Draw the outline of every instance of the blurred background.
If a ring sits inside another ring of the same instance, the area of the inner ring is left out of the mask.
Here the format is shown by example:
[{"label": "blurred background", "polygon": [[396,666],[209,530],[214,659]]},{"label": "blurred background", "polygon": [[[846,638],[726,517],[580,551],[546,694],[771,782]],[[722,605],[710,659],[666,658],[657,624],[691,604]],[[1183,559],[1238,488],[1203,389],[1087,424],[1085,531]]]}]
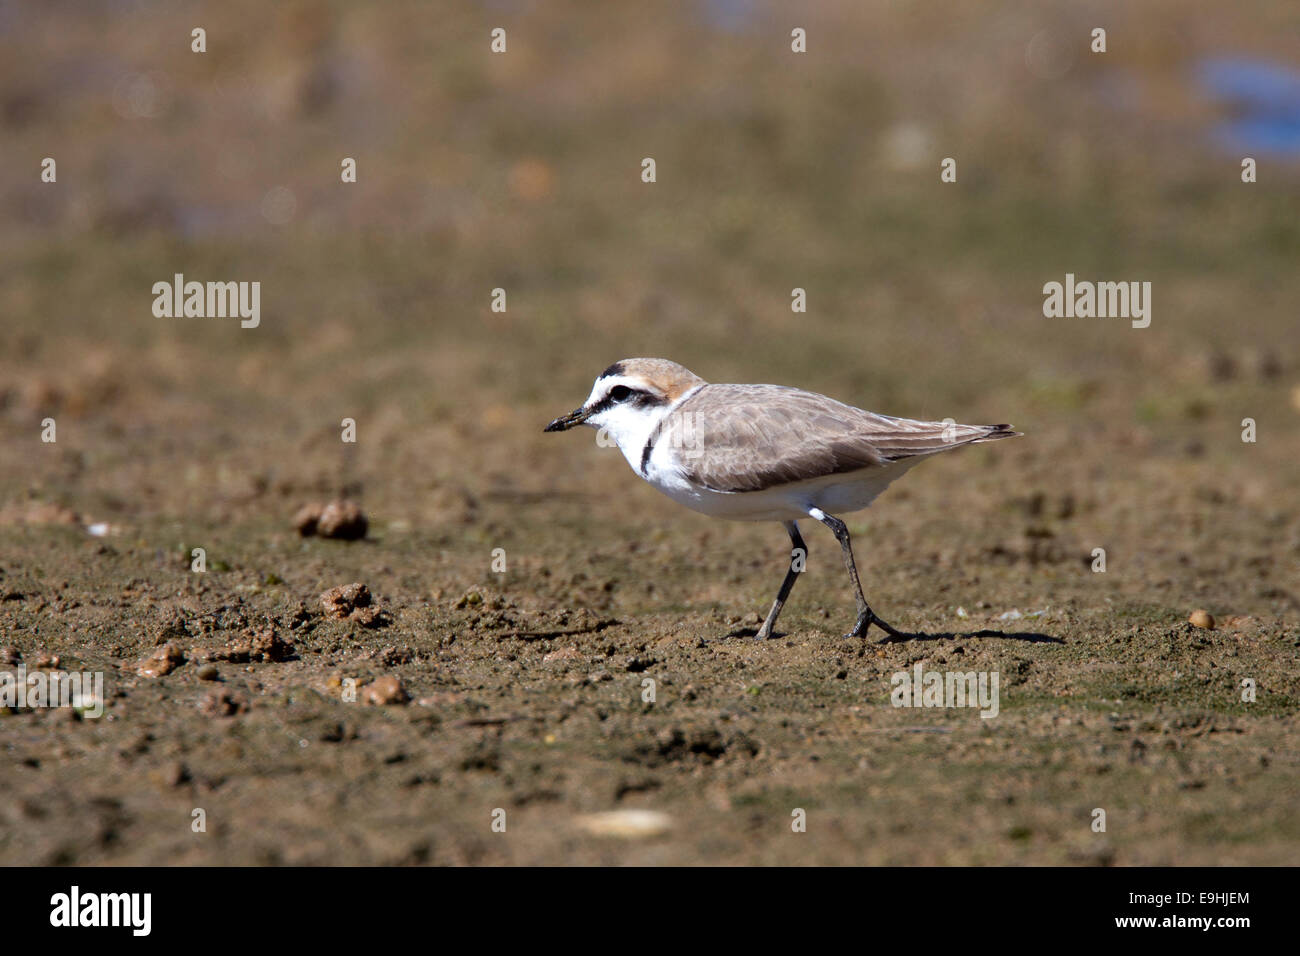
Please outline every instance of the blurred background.
[{"label": "blurred background", "polygon": [[[360,483],[417,522],[437,519],[430,483],[535,490],[584,481],[586,469],[542,476],[576,458],[533,427],[581,400],[596,373],[618,357],[663,354],[714,380],[797,384],[890,414],[1031,423],[1035,448],[1090,446],[1121,433],[1147,450],[1242,461],[1238,420],[1254,413],[1264,437],[1248,455],[1274,463],[1297,436],[1300,132],[1299,9],[1280,3],[913,3],[815,2],[799,7],[733,0],[668,4],[117,2],[0,3],[0,110],[7,174],[0,182],[0,305],[6,322],[0,395],[7,448],[0,476],[9,503],[31,486],[106,521],[154,508],[196,516],[248,491],[247,481]],[[1041,286],[1065,276],[1153,282],[1153,325],[1140,331],[1114,320],[1044,319]],[[179,271],[191,279],[261,281],[263,323],[153,317],[151,285]],[[25,440],[47,414],[61,427],[58,454]],[[358,419],[363,442],[340,460],[336,427],[344,415]],[[488,55],[489,31],[507,29],[508,53]],[[1241,183],[1241,157],[1259,161],[1258,184]],[[790,52],[792,27],[807,29],[808,54]],[[958,183],[939,182],[942,158],[957,159]],[[791,314],[792,288],[807,289],[808,314]],[[357,183],[340,183],[341,158],[357,159]],[[56,158],[58,184],[40,182],[40,161]],[[642,184],[640,161],[655,157],[659,181]],[[193,27],[207,30],[207,53],[190,52]],[[1089,51],[1095,26],[1107,29],[1107,53]],[[489,311],[495,287],[507,290],[508,312]]]}]

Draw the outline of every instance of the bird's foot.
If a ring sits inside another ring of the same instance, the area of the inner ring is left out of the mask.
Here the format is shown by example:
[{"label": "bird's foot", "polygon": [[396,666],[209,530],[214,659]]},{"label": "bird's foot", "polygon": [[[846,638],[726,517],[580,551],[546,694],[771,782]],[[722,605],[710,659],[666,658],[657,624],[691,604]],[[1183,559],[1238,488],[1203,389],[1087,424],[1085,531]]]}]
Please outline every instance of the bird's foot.
[{"label": "bird's foot", "polygon": [[885,635],[878,643],[884,644],[908,639],[909,635],[896,629],[867,609],[859,614],[858,618],[853,628],[845,637],[850,638],[865,637],[871,625],[874,624],[884,631]]}]

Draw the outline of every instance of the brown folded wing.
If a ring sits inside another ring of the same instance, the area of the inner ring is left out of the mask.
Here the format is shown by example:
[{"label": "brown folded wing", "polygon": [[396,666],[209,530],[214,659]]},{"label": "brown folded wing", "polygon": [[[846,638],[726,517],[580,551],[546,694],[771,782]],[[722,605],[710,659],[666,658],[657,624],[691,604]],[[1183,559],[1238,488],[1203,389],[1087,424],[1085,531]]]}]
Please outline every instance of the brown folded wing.
[{"label": "brown folded wing", "polygon": [[742,492],[885,465],[899,459],[945,451],[964,444],[1013,434],[1004,426],[972,426],[894,418],[861,410],[815,393],[774,385],[710,385],[703,387],[666,418],[654,440],[657,444],[668,441],[678,452],[686,478],[715,491]]}]

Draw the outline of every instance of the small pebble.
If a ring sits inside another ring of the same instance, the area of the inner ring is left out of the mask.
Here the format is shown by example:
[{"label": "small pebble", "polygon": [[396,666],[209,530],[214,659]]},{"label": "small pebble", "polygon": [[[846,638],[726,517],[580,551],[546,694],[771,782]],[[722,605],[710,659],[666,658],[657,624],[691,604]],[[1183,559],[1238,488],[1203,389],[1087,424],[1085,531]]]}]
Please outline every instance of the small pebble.
[{"label": "small pebble", "polygon": [[1215,619],[1210,613],[1203,609],[1197,609],[1192,612],[1188,619],[1189,623],[1198,628],[1207,629],[1211,629],[1215,628]]},{"label": "small pebble", "polygon": [[579,817],[576,821],[579,827],[592,835],[631,838],[644,838],[659,835],[671,829],[674,820],[666,814],[658,811],[642,809],[626,809],[594,814]]}]

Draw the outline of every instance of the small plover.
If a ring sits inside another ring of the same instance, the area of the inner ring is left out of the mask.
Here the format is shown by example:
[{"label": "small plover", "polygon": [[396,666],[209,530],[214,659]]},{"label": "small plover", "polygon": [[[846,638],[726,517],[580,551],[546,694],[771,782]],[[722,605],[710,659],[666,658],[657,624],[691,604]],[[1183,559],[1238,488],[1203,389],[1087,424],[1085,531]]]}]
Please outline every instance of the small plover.
[{"label": "small plover", "polygon": [[808,516],[828,526],[839,542],[858,606],[856,624],[846,637],[863,636],[874,622],[891,638],[907,637],[875,615],[863,595],[846,524],[834,514],[864,510],[888,485],[925,457],[959,447],[1020,435],[1008,425],[967,425],[896,418],[865,411],[816,393],[775,385],[710,384],[679,364],[664,359],[636,358],[616,362],[601,373],[584,405],[546,425],[545,432],[562,431],[581,424],[605,430],[638,474],[672,499],[704,514],[737,520],[782,522],[791,539],[793,558],[773,604],[756,636],[768,639],[808,553],[796,522]]}]

